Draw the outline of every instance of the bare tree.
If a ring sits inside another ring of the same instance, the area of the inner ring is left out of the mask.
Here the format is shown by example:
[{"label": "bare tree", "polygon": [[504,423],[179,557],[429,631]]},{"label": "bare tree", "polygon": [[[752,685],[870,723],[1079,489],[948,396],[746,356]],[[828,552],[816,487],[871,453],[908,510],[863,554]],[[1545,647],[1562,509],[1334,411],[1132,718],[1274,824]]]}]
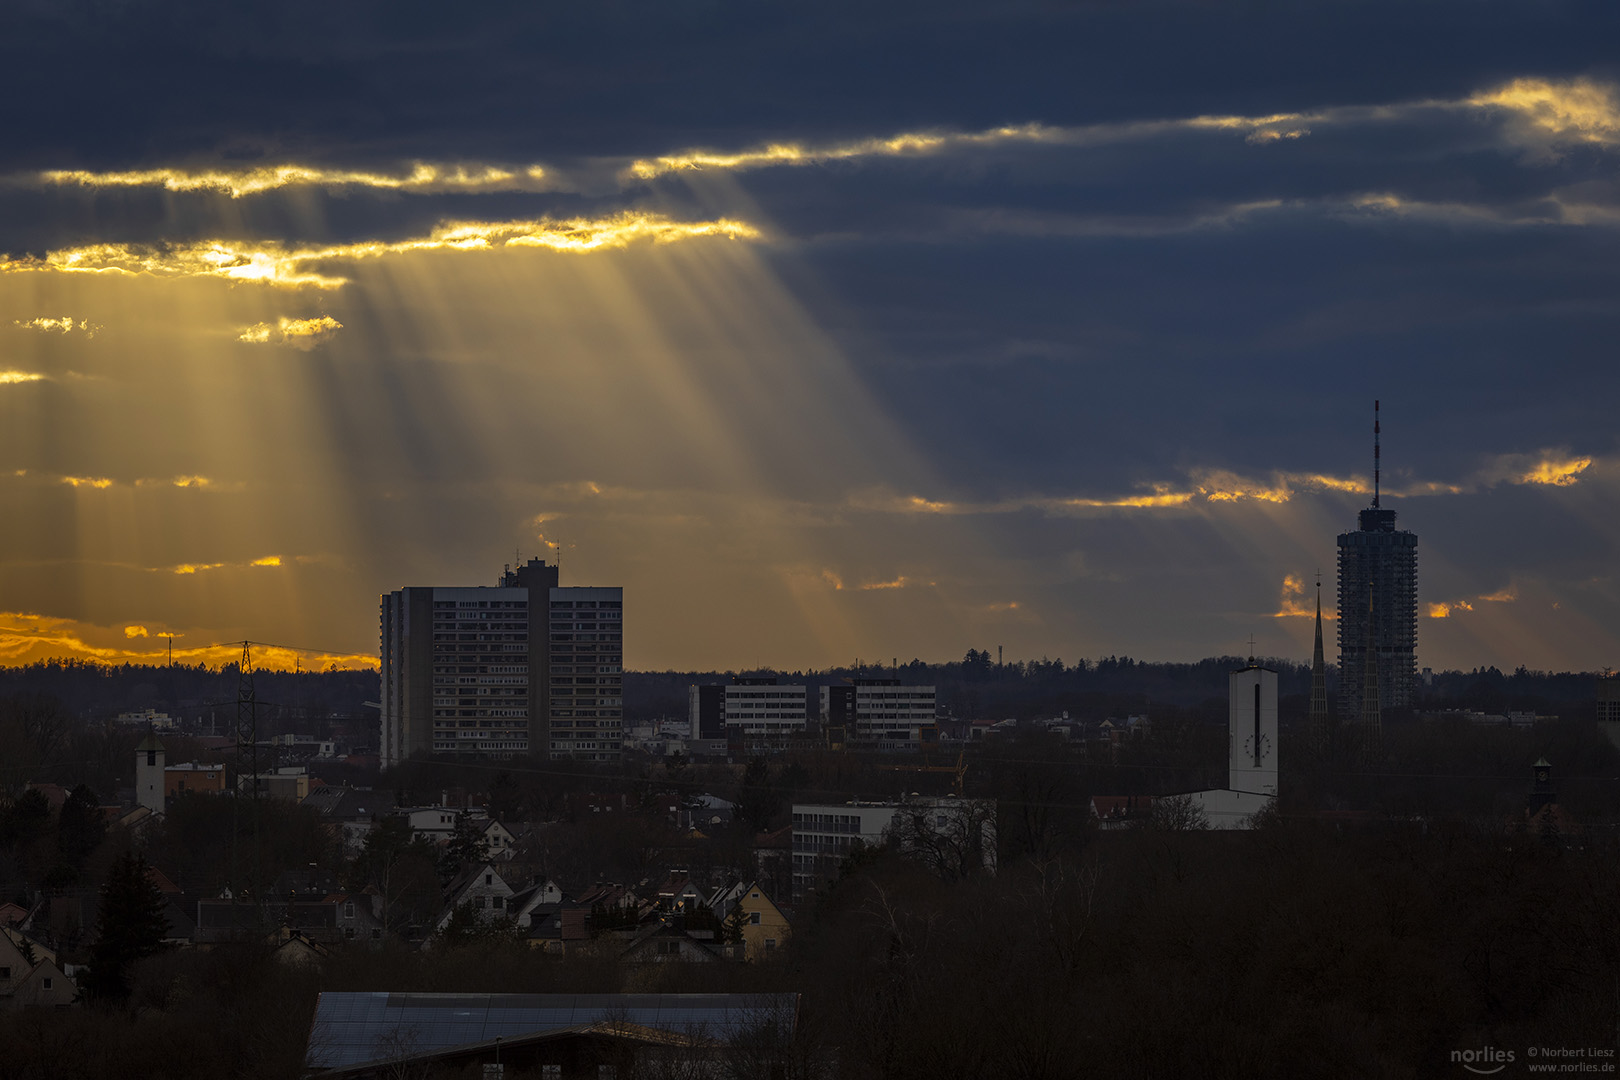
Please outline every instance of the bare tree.
[{"label": "bare tree", "polygon": [[418,1028],[397,1025],[378,1037],[373,1049],[377,1062],[377,1075],[388,1080],[421,1080],[427,1076],[429,1066],[422,1056],[421,1034]]},{"label": "bare tree", "polygon": [[1208,816],[1195,798],[1189,794],[1156,797],[1141,827],[1150,831],[1173,832],[1197,831],[1211,828]]},{"label": "bare tree", "polygon": [[959,881],[994,872],[996,865],[996,829],[994,800],[956,799],[906,806],[898,811],[890,828],[890,840],[901,853],[920,862],[946,882]]}]

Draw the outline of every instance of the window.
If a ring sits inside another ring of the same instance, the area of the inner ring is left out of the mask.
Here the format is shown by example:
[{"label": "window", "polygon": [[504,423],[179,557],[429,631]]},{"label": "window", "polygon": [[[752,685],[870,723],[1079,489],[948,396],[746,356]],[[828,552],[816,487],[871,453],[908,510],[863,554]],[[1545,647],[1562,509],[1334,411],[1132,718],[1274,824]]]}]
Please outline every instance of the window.
[{"label": "window", "polygon": [[42,980],[42,988],[46,991],[51,991],[53,988],[53,979],[48,977]]},{"label": "window", "polygon": [[486,909],[487,904],[487,898],[484,896],[478,896],[476,899],[475,907],[480,910]]},{"label": "window", "polygon": [[749,916],[749,925],[759,925],[761,921],[761,913],[757,912],[752,912]]},{"label": "window", "polygon": [[353,927],[348,927],[344,929],[345,939],[354,939],[356,936],[356,929]]},{"label": "window", "polygon": [[11,968],[8,966],[0,966],[0,980],[9,980],[11,977]]},{"label": "window", "polygon": [[343,915],[345,919],[353,919],[356,915],[356,905],[351,901],[344,903],[343,910]]}]

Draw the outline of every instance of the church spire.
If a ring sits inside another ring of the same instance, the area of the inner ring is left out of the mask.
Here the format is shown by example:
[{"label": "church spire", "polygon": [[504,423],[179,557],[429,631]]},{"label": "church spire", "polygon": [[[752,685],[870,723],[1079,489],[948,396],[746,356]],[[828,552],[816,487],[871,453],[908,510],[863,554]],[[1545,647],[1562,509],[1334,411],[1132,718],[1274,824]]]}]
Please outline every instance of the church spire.
[{"label": "church spire", "polygon": [[1316,612],[1309,722],[1309,729],[1318,751],[1326,751],[1328,740],[1328,712],[1321,604],[1321,580],[1318,572],[1317,581]]}]

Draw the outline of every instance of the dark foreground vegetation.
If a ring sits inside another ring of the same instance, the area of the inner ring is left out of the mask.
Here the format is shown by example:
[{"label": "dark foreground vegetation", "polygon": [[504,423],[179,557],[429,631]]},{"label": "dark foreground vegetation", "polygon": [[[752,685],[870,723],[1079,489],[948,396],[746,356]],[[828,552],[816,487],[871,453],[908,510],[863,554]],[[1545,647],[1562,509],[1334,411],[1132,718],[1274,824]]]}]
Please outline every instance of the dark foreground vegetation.
[{"label": "dark foreground vegetation", "polygon": [[[798,1035],[780,1069],[736,1073],[793,1078],[1460,1076],[1453,1053],[1495,1046],[1518,1055],[1506,1075],[1522,1075],[1527,1047],[1613,1047],[1620,1022],[1620,754],[1585,713],[1591,701],[1556,708],[1557,679],[1483,675],[1456,702],[1565,715],[1521,727],[1392,716],[1376,753],[1311,740],[1297,699],[1283,701],[1281,801],[1252,833],[1210,833],[1182,815],[1148,815],[1132,828],[1100,831],[1089,810],[1094,795],[1157,795],[1221,785],[1225,767],[1224,700],[1151,704],[1148,724],[1115,742],[1077,743],[1031,724],[963,750],[861,756],[805,747],[728,766],[632,755],[608,772],[564,763],[414,761],[384,776],[357,776],[412,806],[449,791],[477,792],[497,819],[531,825],[522,858],[569,890],[601,880],[646,884],[679,867],[701,877],[747,872],[785,901],[790,883],[754,868],[752,844],[788,822],[793,803],[950,791],[997,800],[998,873],[949,873],[890,851],[860,852],[825,893],[793,908],[791,937],[764,962],[625,963],[585,947],[563,956],[530,949],[514,934],[445,933],[421,949],[397,932],[437,912],[456,847],[429,851],[385,821],[355,858],[311,807],[185,796],[137,837],[95,813],[129,771],[136,734],[89,722],[30,690],[0,697],[0,727],[9,739],[0,800],[0,903],[97,892],[122,926],[49,926],[64,962],[85,965],[75,1008],[0,1010],[0,1080],[84,1077],[299,1077],[320,990],[487,992],[794,992],[803,995]],[[346,890],[378,889],[389,901],[388,935],[376,947],[342,946],[310,968],[288,966],[267,944],[163,949],[153,945],[133,857],[141,856],[194,898],[305,866],[332,873]],[[672,825],[666,807],[705,793],[735,805],[732,822],[695,833]],[[1531,761],[1553,761],[1557,818],[1525,828]],[[624,796],[625,814],[580,814],[581,799]],[[55,813],[26,781],[51,780],[69,790]],[[1044,679],[989,666],[985,681]]]},{"label": "dark foreground vegetation", "polygon": [[1142,829],[1091,836],[1046,861],[1011,864],[997,876],[947,884],[917,865],[884,853],[853,867],[820,903],[802,908],[790,946],[771,963],[617,965],[585,955],[560,957],[494,944],[341,951],[314,971],[286,968],[257,946],[161,952],[132,966],[127,999],[74,1010],[0,1014],[0,1077],[297,1077],[318,990],[529,992],[801,992],[800,1036],[788,1075],[870,1077],[1430,1076],[1450,1071],[1450,1051],[1485,1046],[1613,1046],[1620,944],[1613,908],[1620,891],[1620,854],[1608,841],[1571,843],[1454,826],[1385,825],[1352,830],[1280,818],[1247,835]]}]

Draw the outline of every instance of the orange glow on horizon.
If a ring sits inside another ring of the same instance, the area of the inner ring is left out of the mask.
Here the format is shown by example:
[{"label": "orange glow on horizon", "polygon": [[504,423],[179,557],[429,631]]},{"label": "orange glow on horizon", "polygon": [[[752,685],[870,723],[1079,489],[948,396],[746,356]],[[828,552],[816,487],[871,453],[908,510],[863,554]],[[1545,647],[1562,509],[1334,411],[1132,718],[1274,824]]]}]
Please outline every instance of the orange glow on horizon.
[{"label": "orange glow on horizon", "polygon": [[[186,634],[167,630],[152,630],[141,624],[106,628],[70,619],[48,617],[26,612],[0,612],[0,665],[12,666],[68,660],[114,665],[131,664],[166,665],[170,660],[169,642]],[[250,658],[255,669],[286,671],[312,671],[334,666],[340,669],[375,669],[380,665],[377,656],[329,652],[253,644]],[[173,647],[172,656],[175,664],[217,666],[238,664],[242,651],[241,642],[226,642],[203,646]],[[134,646],[136,642],[151,642],[151,647]]]}]

